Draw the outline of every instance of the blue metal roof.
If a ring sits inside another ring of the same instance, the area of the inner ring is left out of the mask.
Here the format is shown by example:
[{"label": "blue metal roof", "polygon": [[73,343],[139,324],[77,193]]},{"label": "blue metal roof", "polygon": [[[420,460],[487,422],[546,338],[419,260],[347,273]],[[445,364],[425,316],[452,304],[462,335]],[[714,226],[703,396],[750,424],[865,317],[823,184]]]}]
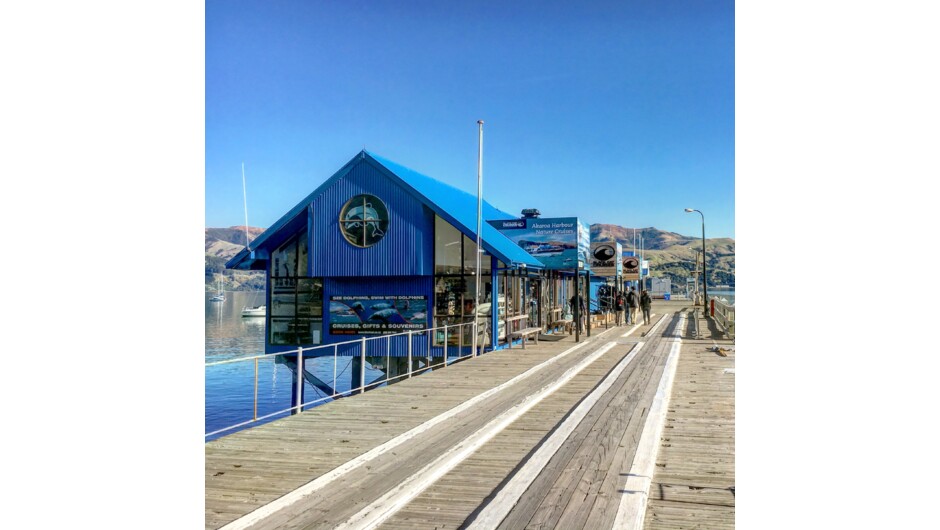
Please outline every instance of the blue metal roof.
[{"label": "blue metal roof", "polygon": [[[284,228],[299,215],[306,214],[307,206],[324,189],[347,174],[353,166],[361,161],[369,163],[412,190],[417,198],[438,214],[472,239],[476,239],[477,197],[389,160],[363,150],[276,222],[250,244],[251,249],[261,249],[272,236]],[[494,207],[484,200],[483,209],[482,240],[484,249],[508,265],[512,264],[541,269],[543,264],[486,222],[490,220],[512,219],[516,217]],[[250,251],[245,248],[225,264],[227,268],[247,269],[257,267],[256,262],[267,259],[267,252]]]},{"label": "blue metal roof", "polygon": [[[369,152],[362,151],[370,158],[382,166],[409,186],[425,199],[425,203],[434,211],[472,239],[476,239],[477,205],[478,201],[476,196]],[[543,264],[485,221],[492,220],[514,219],[515,217],[494,207],[484,200],[482,206],[482,236],[483,248],[507,264],[523,264],[528,267],[541,269]]]}]

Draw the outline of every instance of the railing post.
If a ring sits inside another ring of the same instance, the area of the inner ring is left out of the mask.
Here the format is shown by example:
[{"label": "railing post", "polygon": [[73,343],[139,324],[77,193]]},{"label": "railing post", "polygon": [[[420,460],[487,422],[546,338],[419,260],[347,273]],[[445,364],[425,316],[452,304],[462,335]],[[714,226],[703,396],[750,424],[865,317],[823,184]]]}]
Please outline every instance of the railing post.
[{"label": "railing post", "polygon": [[254,398],[253,417],[253,421],[257,421],[257,415],[258,393],[258,359],[257,356],[254,360]]},{"label": "railing post", "polygon": [[364,336],[361,340],[361,351],[360,356],[361,360],[360,379],[360,383],[361,393],[364,393],[365,391],[366,351],[366,339]]},{"label": "railing post", "polygon": [[297,367],[297,385],[296,389],[297,407],[297,411],[298,415],[302,411],[303,399],[303,350],[300,346],[297,351],[297,357],[296,361]]},{"label": "railing post", "polygon": [[391,336],[387,336],[387,348],[385,372],[386,378],[386,383],[388,384],[390,380],[390,344]]},{"label": "railing post", "polygon": [[461,324],[459,327],[458,346],[458,359],[461,358],[462,354],[463,338],[463,334],[465,331],[465,325]]},{"label": "railing post", "polygon": [[443,353],[443,362],[442,366],[447,366],[448,348],[448,326],[449,325],[445,324],[444,329]]},{"label": "railing post", "polygon": [[[478,336],[478,321],[479,317],[474,314],[474,320],[471,327],[471,331],[475,339],[474,344],[479,347],[483,341],[483,337]],[[471,346],[472,349],[471,354],[474,358],[478,355],[477,348],[473,348],[473,346]]]},{"label": "railing post", "polygon": [[334,349],[333,370],[333,396],[337,396],[337,386],[336,382],[337,372],[337,367],[338,345],[334,345]]},{"label": "railing post", "polygon": [[411,379],[413,368],[412,348],[413,342],[413,333],[409,331],[408,334],[407,365],[408,367],[407,378]]}]

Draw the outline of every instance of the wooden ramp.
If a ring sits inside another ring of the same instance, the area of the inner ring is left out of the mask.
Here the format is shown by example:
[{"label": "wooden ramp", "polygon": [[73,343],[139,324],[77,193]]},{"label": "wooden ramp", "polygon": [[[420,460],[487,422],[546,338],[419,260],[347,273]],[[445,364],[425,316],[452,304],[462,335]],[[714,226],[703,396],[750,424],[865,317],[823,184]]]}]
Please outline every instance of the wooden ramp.
[{"label": "wooden ramp", "polygon": [[206,528],[610,528],[618,513],[626,480],[671,348],[676,344],[687,307],[686,303],[654,303],[652,326],[595,329],[591,338],[575,345],[572,338],[491,353],[384,388],[322,406],[300,414],[206,443]]},{"label": "wooden ramp", "polygon": [[[664,530],[702,528],[713,529],[733,529],[735,525],[735,442],[735,356],[733,343],[717,337],[708,339],[684,341],[670,403],[670,408],[660,446],[644,526],[647,530]],[[719,352],[710,351],[717,346],[731,351]]]}]

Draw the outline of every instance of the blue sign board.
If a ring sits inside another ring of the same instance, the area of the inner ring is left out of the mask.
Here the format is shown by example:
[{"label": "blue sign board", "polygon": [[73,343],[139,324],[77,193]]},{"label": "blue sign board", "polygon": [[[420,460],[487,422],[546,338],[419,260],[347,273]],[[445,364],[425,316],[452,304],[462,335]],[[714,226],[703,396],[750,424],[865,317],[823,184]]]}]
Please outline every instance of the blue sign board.
[{"label": "blue sign board", "polygon": [[588,226],[582,223],[575,217],[570,218],[529,218],[488,221],[491,225],[534,257],[543,263],[547,269],[571,270],[579,268],[590,269],[590,232]]}]

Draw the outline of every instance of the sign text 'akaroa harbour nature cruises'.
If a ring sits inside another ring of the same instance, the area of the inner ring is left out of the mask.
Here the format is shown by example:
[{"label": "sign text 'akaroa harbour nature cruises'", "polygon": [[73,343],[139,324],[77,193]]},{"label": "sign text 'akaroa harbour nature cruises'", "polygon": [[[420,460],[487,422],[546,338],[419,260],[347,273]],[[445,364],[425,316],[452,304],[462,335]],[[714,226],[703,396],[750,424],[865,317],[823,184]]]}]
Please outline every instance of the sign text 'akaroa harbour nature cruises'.
[{"label": "sign text 'akaroa harbour nature cruises'", "polygon": [[406,295],[354,296],[330,296],[329,332],[334,335],[349,335],[390,334],[427,329],[427,297],[419,295]]},{"label": "sign text 'akaroa harbour nature cruises'", "polygon": [[591,270],[593,275],[604,277],[616,277],[620,276],[623,267],[622,258],[622,245],[618,242],[591,242]]},{"label": "sign text 'akaroa harbour nature cruises'", "polygon": [[526,218],[507,220],[491,220],[487,222],[544,264],[546,268],[560,270],[589,269],[591,265],[590,261],[590,232],[588,226],[582,223],[575,217],[569,218]]}]

